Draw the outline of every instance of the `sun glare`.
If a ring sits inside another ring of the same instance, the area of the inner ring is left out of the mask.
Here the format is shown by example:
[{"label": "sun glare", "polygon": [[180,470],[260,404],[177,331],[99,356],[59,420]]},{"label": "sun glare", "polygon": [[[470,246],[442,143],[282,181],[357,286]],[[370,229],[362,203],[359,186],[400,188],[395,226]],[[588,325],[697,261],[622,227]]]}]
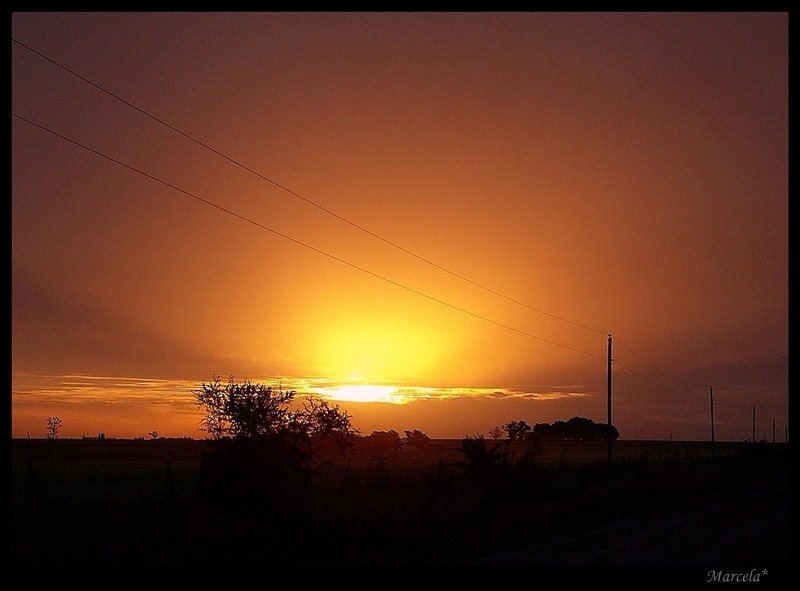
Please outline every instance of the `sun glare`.
[{"label": "sun glare", "polygon": [[[356,390],[337,393],[355,400],[383,399],[391,394],[391,387],[369,385],[410,379],[415,380],[436,374],[443,352],[448,350],[443,335],[438,334],[419,320],[397,317],[389,318],[385,316],[369,317],[369,323],[361,316],[339,317],[335,322],[328,321],[320,323],[315,335],[315,350],[316,371],[329,376],[341,383],[352,383]],[[358,380],[350,380],[348,376],[359,376]]]},{"label": "sun glare", "polygon": [[347,402],[380,402],[396,404],[403,404],[409,402],[409,398],[400,393],[399,388],[394,386],[359,384],[350,384],[321,388],[312,388],[312,392],[322,397],[333,400]]}]

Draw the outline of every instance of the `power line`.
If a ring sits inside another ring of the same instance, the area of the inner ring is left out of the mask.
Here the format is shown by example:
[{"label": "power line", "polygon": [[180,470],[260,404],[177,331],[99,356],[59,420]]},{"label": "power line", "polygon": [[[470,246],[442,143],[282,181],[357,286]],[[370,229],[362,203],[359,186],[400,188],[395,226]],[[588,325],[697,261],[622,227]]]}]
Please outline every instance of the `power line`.
[{"label": "power line", "polygon": [[[653,368],[664,374],[666,377],[675,377],[674,374],[663,369],[637,353],[618,339],[615,339],[615,343],[622,346],[622,347]],[[708,384],[701,384],[681,379],[682,382],[688,386],[700,388],[706,388]],[[636,374],[645,379],[647,379],[639,374]],[[636,373],[628,368],[632,373]]]},{"label": "power line", "polygon": [[[400,245],[329,209],[251,168],[127,100],[24,43],[12,37],[12,41],[17,44],[103,93],[131,108],[143,115],[229,162],[333,217],[400,251],[463,281],[501,298],[541,314],[577,327],[605,335],[608,331],[598,329],[549,313],[468,278]],[[550,341],[488,319],[417,291],[419,294],[466,313],[509,329],[555,345],[571,349],[571,347]],[[28,122],[130,169],[163,183],[158,179],[115,160],[32,122]],[[646,359],[618,340],[617,343],[655,369],[668,376],[667,372]],[[326,253],[319,252],[346,264],[385,280],[392,281]],[[207,201],[208,204],[238,217],[242,216]],[[620,366],[645,380],[653,381],[625,366]],[[296,242],[293,238],[281,234],[269,228],[263,228]],[[164,183],[176,190],[186,192],[165,182]],[[572,349],[585,354],[594,355],[577,349]],[[697,385],[684,380],[685,384]],[[190,194],[193,197],[205,201],[201,198]],[[406,289],[413,289],[397,284]],[[311,247],[299,242],[303,246]]]},{"label": "power line", "polygon": [[528,309],[574,326],[605,335],[608,331],[601,330],[557,316],[540,309],[481,284],[443,266],[392,241],[290,189],[243,164],[143,109],[36,50],[12,37],[12,41],[95,88],[128,106],[145,116],[177,133],[218,156],[282,190],[296,197],[343,222],[423,262],[474,286]]},{"label": "power line", "polygon": [[12,112],[12,116],[114,163],[223,212],[310,250],[376,278],[463,313],[500,327],[543,342],[594,357],[605,358],[601,355],[585,351],[562,344],[507,325],[470,311],[413,288],[374,272],[317,248],[210,201],[105,154],[75,140],[17,114]]},{"label": "power line", "polygon": [[648,382],[652,383],[668,390],[672,392],[679,392],[675,388],[668,386],[664,384],[651,379],[644,375],[621,363],[615,358],[614,363],[615,365]]}]

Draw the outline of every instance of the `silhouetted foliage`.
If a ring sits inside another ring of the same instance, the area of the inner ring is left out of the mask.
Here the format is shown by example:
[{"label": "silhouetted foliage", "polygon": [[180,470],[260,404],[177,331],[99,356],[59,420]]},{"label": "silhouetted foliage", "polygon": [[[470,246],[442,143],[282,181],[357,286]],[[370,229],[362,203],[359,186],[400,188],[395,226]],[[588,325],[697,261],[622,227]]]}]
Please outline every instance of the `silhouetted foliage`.
[{"label": "silhouetted foliage", "polygon": [[397,450],[400,446],[400,436],[398,432],[394,430],[387,431],[374,431],[369,435],[362,438],[362,444],[372,448],[384,450]]},{"label": "silhouetted foliage", "polygon": [[505,431],[502,427],[493,427],[489,432],[489,433],[493,440],[496,440],[500,438]]},{"label": "silhouetted foliage", "polygon": [[210,450],[204,453],[200,465],[199,485],[204,497],[219,508],[235,514],[254,517],[267,515],[282,508],[284,504],[300,498],[308,489],[310,482],[310,469],[313,456],[309,440],[296,432],[285,431],[261,435],[253,438],[223,439],[215,440]]},{"label": "silhouetted foliage", "polygon": [[532,427],[523,420],[518,421],[512,421],[502,426],[503,431],[508,434],[508,439],[514,441],[519,441],[524,440],[528,432],[532,431]]},{"label": "silhouetted foliage", "polygon": [[301,431],[295,413],[290,412],[289,405],[296,394],[294,390],[273,389],[272,386],[252,383],[248,381],[237,383],[231,375],[227,384],[222,385],[219,377],[215,376],[210,383],[203,382],[200,389],[194,392],[197,405],[204,407],[206,413],[202,422],[212,439],[230,438],[254,438],[262,435],[287,431]]},{"label": "silhouetted foliage", "polygon": [[[535,424],[532,433],[528,436],[538,441],[562,441],[566,440],[585,441],[607,441],[609,437],[609,425],[605,423],[596,423],[589,418],[573,417],[567,421],[556,421],[552,424],[542,423]],[[612,441],[619,438],[619,431],[611,424],[610,431]]]},{"label": "silhouetted foliage", "polygon": [[328,401],[317,398],[306,398],[301,409],[295,417],[295,422],[307,437],[312,441],[314,449],[329,449],[333,447],[343,451],[354,445],[358,438],[358,431],[351,426],[351,417],[346,411],[342,411],[338,405],[331,405]]},{"label": "silhouetted foliage", "polygon": [[466,462],[460,462],[455,465],[465,470],[470,477],[477,481],[486,481],[496,476],[507,468],[509,464],[509,453],[502,449],[509,443],[505,441],[498,441],[488,445],[482,434],[475,437],[466,436],[457,450],[466,458]]},{"label": "silhouetted foliage", "polygon": [[405,440],[408,445],[413,447],[419,450],[425,449],[430,441],[430,437],[421,431],[416,429],[412,431],[405,430]]},{"label": "silhouetted foliage", "polygon": [[200,487],[207,500],[236,511],[252,512],[255,508],[278,510],[282,504],[297,498],[309,486],[314,457],[314,444],[332,443],[344,447],[353,442],[358,432],[351,426],[349,414],[323,400],[308,397],[296,411],[289,408],[297,392],[245,381],[238,384],[232,376],[224,386],[216,375],[210,383],[202,383],[200,389],[194,392],[197,404],[206,409],[202,424],[211,436],[210,447],[204,454],[200,468]]},{"label": "silhouetted foliage", "polygon": [[46,419],[47,429],[46,438],[51,440],[58,439],[59,435],[59,430],[62,424],[62,420],[56,416],[51,416]]}]

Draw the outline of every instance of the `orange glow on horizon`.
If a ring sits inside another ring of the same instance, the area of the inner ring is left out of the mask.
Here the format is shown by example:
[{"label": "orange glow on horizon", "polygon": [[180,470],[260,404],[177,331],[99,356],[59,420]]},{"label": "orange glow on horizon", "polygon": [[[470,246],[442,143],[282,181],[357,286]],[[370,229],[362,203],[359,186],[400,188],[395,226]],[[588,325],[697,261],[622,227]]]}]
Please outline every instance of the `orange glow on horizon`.
[{"label": "orange glow on horizon", "polygon": [[396,404],[406,404],[412,401],[414,397],[404,396],[399,389],[395,386],[360,384],[349,384],[325,388],[317,388],[311,389],[311,393],[330,400],[348,402],[374,402]]},{"label": "orange glow on horizon", "polygon": [[511,420],[606,419],[607,333],[613,334],[614,421],[623,436],[707,438],[708,384],[714,385],[720,437],[749,438],[752,406],[766,420],[788,423],[788,16],[784,13],[259,13],[151,14],[14,12],[12,16],[12,436],[43,436],[47,416],[63,418],[62,436],[205,436],[192,392],[215,376],[281,387],[343,403],[361,430],[419,428],[435,438],[480,433]]}]

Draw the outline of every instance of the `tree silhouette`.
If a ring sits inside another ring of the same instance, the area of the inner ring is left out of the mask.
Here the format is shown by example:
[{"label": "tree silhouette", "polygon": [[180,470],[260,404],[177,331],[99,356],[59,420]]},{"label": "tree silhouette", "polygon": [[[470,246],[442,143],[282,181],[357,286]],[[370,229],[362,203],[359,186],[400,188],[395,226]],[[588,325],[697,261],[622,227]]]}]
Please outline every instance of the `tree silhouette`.
[{"label": "tree silhouette", "polygon": [[523,420],[518,421],[512,421],[502,426],[502,428],[508,435],[509,440],[516,441],[524,440],[528,432],[532,430],[532,427]]},{"label": "tree silhouette", "polygon": [[244,381],[238,384],[232,375],[224,386],[215,375],[210,383],[203,382],[200,389],[194,392],[197,405],[205,407],[206,416],[201,420],[212,439],[233,438],[256,438],[263,435],[292,430],[301,430],[295,416],[289,411],[289,405],[296,394],[295,390],[274,390],[271,386]]},{"label": "tree silhouette", "polygon": [[210,450],[205,452],[200,467],[200,486],[207,499],[216,502],[224,501],[225,507],[249,514],[256,506],[265,511],[271,501],[274,510],[295,498],[300,498],[309,485],[314,456],[313,438],[326,438],[345,444],[358,433],[350,424],[350,415],[322,400],[307,398],[299,409],[292,410],[291,406],[297,391],[244,381],[238,384],[232,375],[226,385],[215,375],[210,383],[201,383],[200,389],[194,391],[197,405],[205,408],[205,415],[200,422],[211,437]]},{"label": "tree silhouette", "polygon": [[62,420],[57,416],[51,416],[46,419],[47,429],[46,438],[52,440],[58,439],[60,427],[62,426]]},{"label": "tree silhouette", "polygon": [[367,446],[372,448],[386,450],[395,450],[399,449],[401,442],[399,433],[393,429],[388,431],[373,431],[370,435],[362,437],[362,442]]},{"label": "tree silhouette", "polygon": [[411,431],[405,430],[405,439],[408,445],[413,447],[419,450],[425,449],[430,441],[430,437],[421,431],[417,429]]},{"label": "tree silhouette", "polygon": [[502,427],[493,427],[489,432],[489,433],[493,440],[498,440],[502,435],[505,431]]}]

